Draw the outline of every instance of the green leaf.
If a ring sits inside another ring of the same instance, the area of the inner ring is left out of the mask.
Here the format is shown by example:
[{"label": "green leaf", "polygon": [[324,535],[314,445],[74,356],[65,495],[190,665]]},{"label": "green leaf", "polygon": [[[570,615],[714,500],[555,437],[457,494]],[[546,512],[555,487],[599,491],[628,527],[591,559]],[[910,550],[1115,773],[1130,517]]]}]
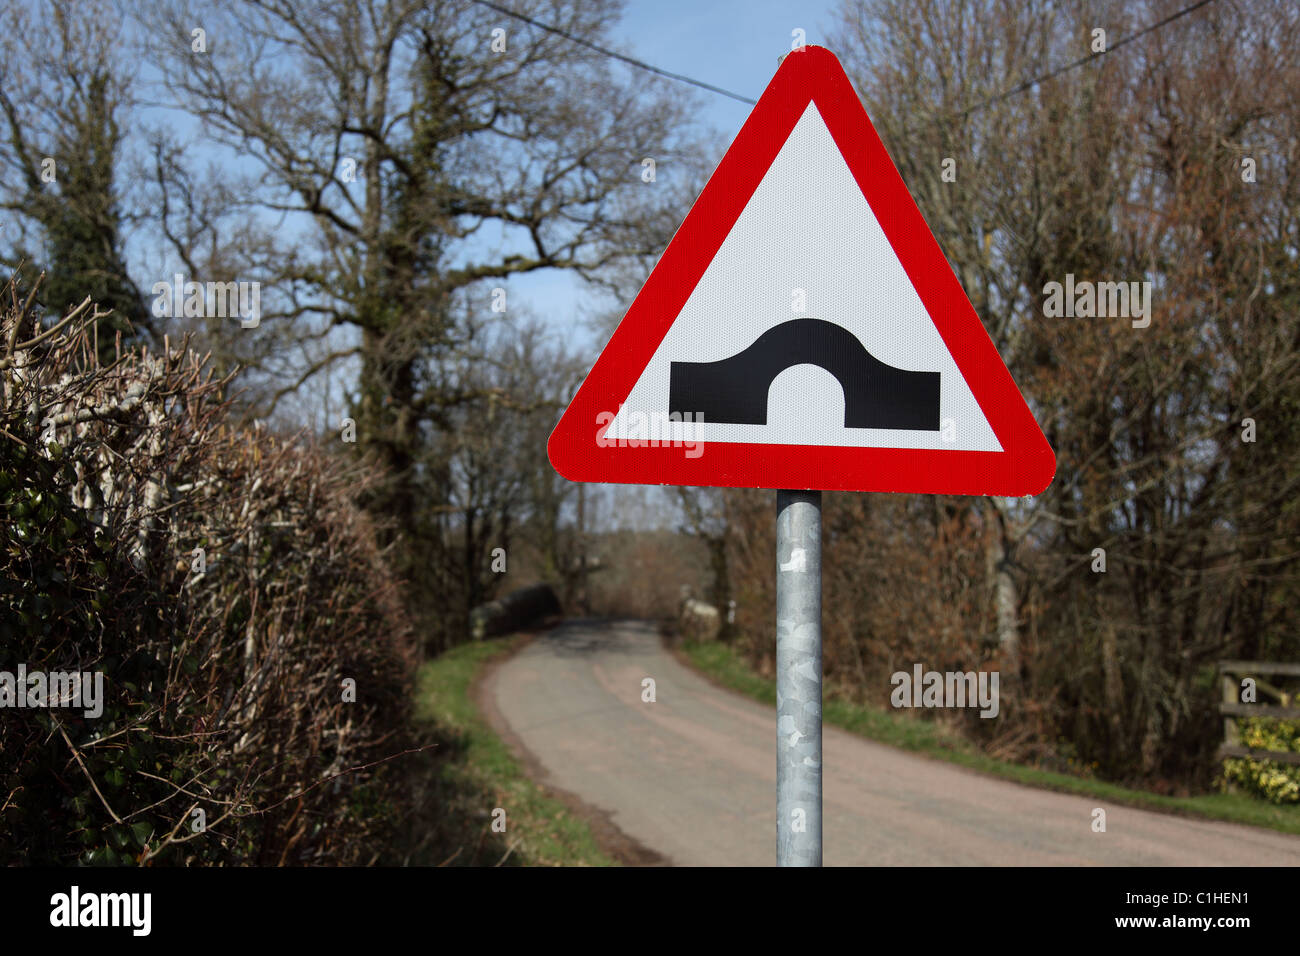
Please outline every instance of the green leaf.
[{"label": "green leaf", "polygon": [[146,847],[149,839],[153,832],[153,826],[144,821],[139,821],[131,825],[131,831],[138,845],[142,848]]}]

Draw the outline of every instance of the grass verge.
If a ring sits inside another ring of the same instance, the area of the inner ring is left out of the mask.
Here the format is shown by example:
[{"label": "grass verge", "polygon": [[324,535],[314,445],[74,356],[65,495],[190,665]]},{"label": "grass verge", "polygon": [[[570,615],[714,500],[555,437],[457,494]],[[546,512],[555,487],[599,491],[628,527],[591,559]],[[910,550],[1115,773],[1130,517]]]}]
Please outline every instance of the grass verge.
[{"label": "grass verge", "polygon": [[[1186,797],[1169,797],[1082,777],[996,759],[979,752],[971,743],[943,726],[903,715],[832,698],[823,701],[823,722],[870,739],[1024,784],[1146,809],[1268,828],[1300,835],[1300,807],[1271,805],[1245,794],[1219,793]],[[683,641],[678,647],[693,666],[718,683],[762,703],[775,706],[775,682],[754,672],[731,647],[715,642]]]},{"label": "grass verge", "polygon": [[[601,850],[588,825],[529,779],[506,745],[482,717],[471,695],[476,681],[493,660],[510,652],[520,637],[504,637],[461,645],[422,665],[417,679],[416,718],[424,735],[440,743],[428,797],[439,810],[424,857],[433,862],[454,865],[615,865],[614,861]],[[492,833],[492,815],[495,807],[506,810],[506,833]]]}]

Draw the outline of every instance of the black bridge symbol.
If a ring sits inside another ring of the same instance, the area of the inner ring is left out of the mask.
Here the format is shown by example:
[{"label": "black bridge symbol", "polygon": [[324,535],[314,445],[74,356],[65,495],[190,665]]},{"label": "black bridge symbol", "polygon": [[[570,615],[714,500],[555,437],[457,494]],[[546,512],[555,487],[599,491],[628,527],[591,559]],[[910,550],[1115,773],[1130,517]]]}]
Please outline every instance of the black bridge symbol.
[{"label": "black bridge symbol", "polygon": [[844,392],[844,427],[939,431],[940,427],[939,372],[907,371],[887,365],[874,357],[851,332],[836,324],[810,317],[785,322],[764,332],[754,343],[732,357],[712,362],[670,362],[669,413],[698,414],[705,422],[766,425],[768,393],[775,376],[794,365],[813,364],[833,374]]}]

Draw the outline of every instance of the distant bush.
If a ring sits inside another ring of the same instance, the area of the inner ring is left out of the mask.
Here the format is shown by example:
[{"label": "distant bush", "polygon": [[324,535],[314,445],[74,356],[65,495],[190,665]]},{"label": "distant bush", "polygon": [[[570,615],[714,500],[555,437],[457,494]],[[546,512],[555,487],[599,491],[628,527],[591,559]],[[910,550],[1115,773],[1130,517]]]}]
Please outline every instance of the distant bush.
[{"label": "distant bush", "polygon": [[[1258,797],[1279,804],[1300,803],[1300,766],[1286,765],[1274,761],[1232,758],[1224,761],[1224,776],[1225,780]],[[1265,750],[1300,752],[1300,721],[1290,721],[1274,718],[1250,718],[1239,721],[1240,741],[1244,746]]]},{"label": "distant bush", "polygon": [[[367,515],[354,502],[376,476],[309,445],[228,425],[224,388],[189,350],[130,351],[108,366],[98,363],[88,304],[43,333],[10,287],[0,335],[0,670],[103,672],[103,715],[86,718],[80,708],[10,708],[0,715],[0,860],[10,864],[149,863],[354,864],[379,860],[402,813],[401,765],[385,759],[407,748],[408,700],[414,661],[411,628]],[[344,678],[355,679],[355,702],[344,699]]]}]

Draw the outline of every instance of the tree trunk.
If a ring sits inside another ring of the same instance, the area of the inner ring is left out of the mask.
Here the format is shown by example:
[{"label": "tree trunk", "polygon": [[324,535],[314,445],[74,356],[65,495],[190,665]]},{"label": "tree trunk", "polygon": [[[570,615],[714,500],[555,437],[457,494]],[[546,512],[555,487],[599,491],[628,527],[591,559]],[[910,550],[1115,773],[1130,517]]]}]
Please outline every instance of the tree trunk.
[{"label": "tree trunk", "polygon": [[[375,514],[391,519],[396,530],[413,528],[418,497],[416,492],[414,467],[417,449],[416,418],[411,406],[414,399],[413,370],[411,361],[394,360],[386,355],[385,337],[367,329],[363,334],[363,349],[360,385],[361,396],[357,414],[357,434],[362,450],[374,456],[385,472],[384,482],[371,498],[370,507]],[[394,532],[383,534],[384,540],[392,540]]]},{"label": "tree trunk", "polygon": [[989,540],[989,570],[992,579],[997,641],[999,652],[1002,683],[1007,684],[1018,680],[1020,672],[1020,651],[1017,612],[1018,594],[1010,560],[1016,544],[1008,533],[1007,522],[1003,514],[995,507],[996,523]]}]

